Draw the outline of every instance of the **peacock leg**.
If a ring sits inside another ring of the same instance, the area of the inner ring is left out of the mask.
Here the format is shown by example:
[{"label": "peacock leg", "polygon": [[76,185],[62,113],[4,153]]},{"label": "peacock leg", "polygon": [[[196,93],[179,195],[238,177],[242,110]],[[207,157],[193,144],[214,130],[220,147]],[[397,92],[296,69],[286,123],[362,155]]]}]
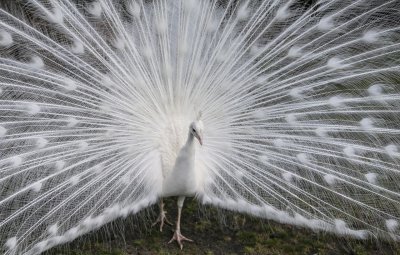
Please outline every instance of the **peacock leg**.
[{"label": "peacock leg", "polygon": [[169,242],[170,243],[175,240],[176,240],[181,250],[183,247],[183,243],[181,242],[186,241],[193,242],[193,240],[187,238],[182,235],[180,229],[181,214],[183,205],[185,198],[184,196],[180,196],[179,198],[178,196],[177,206],[178,204],[178,215],[177,219],[176,228],[174,234],[172,238]]},{"label": "peacock leg", "polygon": [[165,223],[166,223],[170,225],[174,225],[167,219],[166,214],[167,213],[164,209],[164,205],[163,198],[160,199],[159,207],[160,211],[159,215],[157,219],[152,225],[152,227],[156,225],[158,223],[160,223],[160,232],[162,232],[163,227]]}]

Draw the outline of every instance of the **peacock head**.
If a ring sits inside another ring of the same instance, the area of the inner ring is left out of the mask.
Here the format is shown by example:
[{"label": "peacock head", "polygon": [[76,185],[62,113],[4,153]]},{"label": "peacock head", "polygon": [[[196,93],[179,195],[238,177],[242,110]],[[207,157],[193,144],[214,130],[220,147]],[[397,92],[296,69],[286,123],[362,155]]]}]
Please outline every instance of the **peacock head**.
[{"label": "peacock head", "polygon": [[202,141],[203,135],[203,122],[200,120],[196,120],[190,124],[189,131],[195,138],[197,138],[201,146],[202,145],[203,145]]}]

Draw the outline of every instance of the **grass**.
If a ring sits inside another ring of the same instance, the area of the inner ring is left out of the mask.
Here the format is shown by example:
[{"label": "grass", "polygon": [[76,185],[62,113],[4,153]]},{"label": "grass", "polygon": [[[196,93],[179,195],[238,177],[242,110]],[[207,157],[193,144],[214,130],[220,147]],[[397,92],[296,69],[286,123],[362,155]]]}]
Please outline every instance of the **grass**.
[{"label": "grass", "polygon": [[[312,231],[259,219],[244,215],[208,208],[204,209],[199,207],[195,200],[187,199],[184,206],[182,226],[182,233],[189,238],[194,239],[195,243],[185,243],[182,252],[175,243],[167,244],[173,233],[173,227],[167,225],[161,233],[157,227],[151,228],[151,222],[156,219],[157,209],[144,212],[140,215],[141,220],[136,220],[132,218],[122,219],[69,244],[54,248],[45,254],[49,255],[105,255],[160,254],[164,255],[183,254],[203,254],[207,255],[222,254],[256,254],[289,255],[293,254],[328,255],[344,254],[359,255],[400,254],[400,248],[392,243],[368,241],[351,240],[334,236],[326,233],[316,233]],[[176,213],[175,199],[168,199],[166,208],[171,221],[175,219]]]}]

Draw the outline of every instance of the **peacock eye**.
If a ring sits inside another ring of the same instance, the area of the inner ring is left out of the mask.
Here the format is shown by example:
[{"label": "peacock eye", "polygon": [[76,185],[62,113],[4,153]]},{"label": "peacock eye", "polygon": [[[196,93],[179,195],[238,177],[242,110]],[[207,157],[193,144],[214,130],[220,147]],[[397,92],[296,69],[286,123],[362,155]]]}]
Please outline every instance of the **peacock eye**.
[{"label": "peacock eye", "polygon": [[194,132],[195,134],[196,131],[193,127],[192,132]]}]

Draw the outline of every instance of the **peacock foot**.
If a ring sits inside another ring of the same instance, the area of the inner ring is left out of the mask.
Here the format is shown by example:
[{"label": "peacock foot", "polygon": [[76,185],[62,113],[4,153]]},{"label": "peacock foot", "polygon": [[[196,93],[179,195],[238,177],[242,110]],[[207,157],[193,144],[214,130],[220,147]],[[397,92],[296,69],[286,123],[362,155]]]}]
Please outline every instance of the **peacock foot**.
[{"label": "peacock foot", "polygon": [[161,211],[157,219],[152,225],[153,228],[157,223],[160,223],[160,232],[162,232],[163,227],[165,224],[165,223],[172,226],[173,224],[167,219],[166,214],[168,212],[164,211]]},{"label": "peacock foot", "polygon": [[181,234],[180,230],[175,230],[174,234],[172,238],[168,243],[170,243],[174,241],[174,240],[177,241],[178,244],[181,250],[183,249],[183,243],[181,242],[185,241],[192,242],[194,241],[185,237]]}]

